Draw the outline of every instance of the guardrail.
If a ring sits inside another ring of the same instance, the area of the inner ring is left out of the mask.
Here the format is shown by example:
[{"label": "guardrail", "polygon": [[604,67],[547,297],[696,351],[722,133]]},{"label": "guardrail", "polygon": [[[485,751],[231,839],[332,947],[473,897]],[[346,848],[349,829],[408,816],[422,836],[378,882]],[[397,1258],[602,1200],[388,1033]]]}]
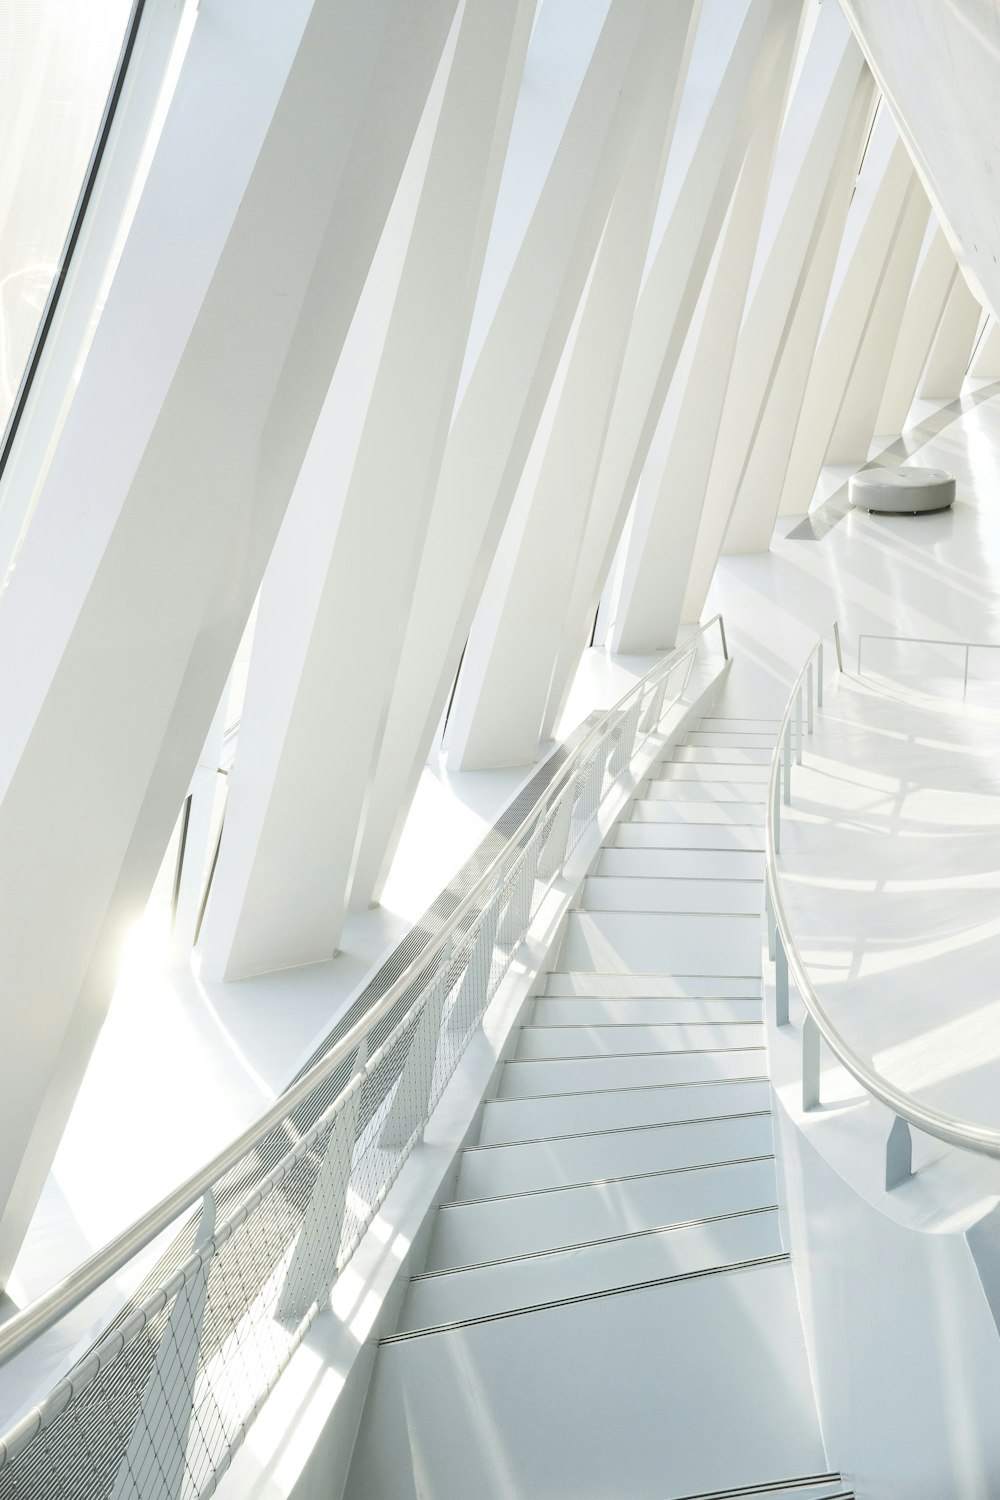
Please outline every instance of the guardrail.
[{"label": "guardrail", "polygon": [[191,1252],[177,1269],[121,1316],[81,1363],[0,1442],[0,1500],[66,1494],[77,1500],[169,1500],[211,1496],[259,1409],[314,1320],[411,1153],[547,893],[612,790],[628,773],[639,748],[659,729],[668,706],[681,697],[706,636],[717,627],[728,660],[724,623],[718,614],[632,686],[569,756],[537,803],[427,946],[359,1021],[252,1126],[213,1160],[45,1296],[0,1328],[0,1363],[10,1360],[99,1290],[189,1210],[200,1204]]},{"label": "guardrail", "polygon": [[[810,652],[793,686],[781,723],[769,776],[765,866],[765,897],[769,955],[775,965],[775,1018],[777,1026],[789,1026],[789,984],[793,982],[805,1009],[801,1035],[802,1059],[802,1108],[806,1112],[820,1105],[821,1051],[823,1043],[867,1093],[893,1113],[885,1148],[885,1189],[892,1190],[912,1175],[912,1129],[917,1129],[950,1145],[1000,1159],[1000,1131],[969,1123],[929,1106],[891,1084],[861,1058],[831,1020],[814,987],[794,941],[782,897],[779,869],[781,806],[790,804],[792,765],[802,763],[803,723],[807,734],[814,733],[814,712],[823,705],[823,645],[831,632],[836,649],[838,671],[843,672],[839,627],[835,621]],[[792,720],[797,724],[795,755],[792,749]]]},{"label": "guardrail", "polygon": [[861,676],[863,645],[865,641],[887,641],[897,644],[942,647],[964,651],[963,688],[963,699],[967,693],[969,677],[970,653],[975,650],[1000,651],[1000,644],[989,642],[961,642],[961,641],[878,634],[867,632],[858,636],[857,657],[857,674]]}]

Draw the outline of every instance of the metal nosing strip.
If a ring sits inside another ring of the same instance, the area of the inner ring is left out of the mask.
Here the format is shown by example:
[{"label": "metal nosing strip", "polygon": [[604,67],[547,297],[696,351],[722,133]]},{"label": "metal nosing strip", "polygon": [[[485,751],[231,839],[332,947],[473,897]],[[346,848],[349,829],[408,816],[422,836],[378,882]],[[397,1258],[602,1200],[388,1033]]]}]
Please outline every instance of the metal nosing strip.
[{"label": "metal nosing strip", "polygon": [[664,1089],[711,1087],[731,1084],[770,1083],[768,1074],[757,1074],[732,1077],[674,1081],[641,1085],[627,1085],[594,1089],[571,1090],[541,1095],[515,1095],[491,1098],[484,1101],[487,1106],[529,1102],[536,1104],[542,1099],[583,1098],[612,1093],[625,1093]]},{"label": "metal nosing strip", "polygon": [[466,1264],[418,1273],[409,1279],[413,1282],[417,1282],[546,1257],[659,1234],[770,1213],[778,1211],[778,1204],[766,1204],[749,1208],[684,1220],[558,1246]]},{"label": "metal nosing strip", "polygon": [[729,1114],[608,1127],[603,1129],[573,1132],[536,1138],[528,1138],[511,1141],[481,1143],[464,1149],[462,1154],[530,1145],[548,1144],[554,1142],[656,1129],[660,1129],[755,1118],[770,1117],[773,1112],[769,1109],[749,1111],[742,1111]]},{"label": "metal nosing strip", "polygon": [[[764,1020],[749,1020],[647,1021],[633,1021],[623,1022],[615,1021],[548,1023],[530,1023],[520,1028],[521,1031],[544,1031],[614,1029],[618,1030],[635,1029],[691,1027],[746,1026],[762,1026]],[[624,999],[624,1003],[632,1003],[627,997],[612,997]]]},{"label": "metal nosing strip", "polygon": [[542,1058],[512,1058],[507,1060],[505,1067],[535,1063],[607,1061],[633,1057],[676,1057],[684,1055],[708,1055],[766,1050],[764,1045],[721,1048],[678,1049],[672,1052],[620,1052],[578,1056],[571,1055]]},{"label": "metal nosing strip", "polygon": [[[755,1497],[781,1493],[789,1490],[805,1488],[821,1485],[843,1484],[842,1476],[837,1472],[804,1476],[777,1481],[766,1481],[762,1483],[680,1497],[679,1500],[741,1500],[742,1496],[749,1500],[755,1500]],[[842,1491],[839,1495],[824,1497],[824,1500],[852,1500],[851,1492]]]},{"label": "metal nosing strip", "polygon": [[404,1342],[423,1337],[504,1320],[511,1318],[604,1299],[611,1297],[748,1269],[789,1262],[790,1256],[785,1251],[768,1256],[756,1257],[740,1261],[643,1281],[560,1299],[553,1299],[539,1303],[387,1336],[379,1340],[379,1346]]},{"label": "metal nosing strip", "polygon": [[495,1194],[480,1198],[460,1199],[438,1206],[440,1211],[482,1203],[496,1202],[586,1188],[602,1186],[725,1167],[773,1161],[774,1152],[670,1168],[663,1168],[625,1175],[557,1184],[540,1188],[527,1189],[517,1192]]}]

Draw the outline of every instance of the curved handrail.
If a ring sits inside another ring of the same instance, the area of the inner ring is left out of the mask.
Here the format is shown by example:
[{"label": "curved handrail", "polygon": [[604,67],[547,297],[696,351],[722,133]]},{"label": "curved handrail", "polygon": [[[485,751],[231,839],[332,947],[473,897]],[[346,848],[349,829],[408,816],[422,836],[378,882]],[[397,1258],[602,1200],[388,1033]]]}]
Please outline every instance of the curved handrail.
[{"label": "curved handrail", "polygon": [[[61,1320],[209,1192],[212,1186],[236,1166],[324,1082],[362,1042],[420,977],[431,970],[463,923],[492,889],[499,873],[534,822],[539,809],[536,803],[434,936],[363,1017],[331,1047],[324,1057],[284,1091],[266,1112],[206,1164],[41,1297],[0,1327],[0,1365],[22,1351],[31,1341]],[[723,617],[716,614],[630,686],[626,693],[603,714],[563,764],[542,795],[550,804],[584,765],[609,726],[658,674],[670,675],[675,666],[697,650],[702,638],[718,625],[725,659],[729,660]]]},{"label": "curved handrail", "polygon": [[[797,707],[801,715],[801,697],[810,671],[831,629],[834,633],[839,669],[843,670],[837,621],[822,634],[806,659],[793,686],[780,726],[770,769],[765,837],[765,880],[770,916],[774,923],[776,951],[780,943],[780,958],[785,964],[808,1014],[832,1053],[864,1090],[909,1126],[948,1144],[1000,1159],[1000,1129],[974,1125],[924,1103],[886,1080],[861,1058],[830,1019],[812,983],[793,937],[781,893],[778,870],[775,830],[779,826],[783,747],[787,747],[793,715]],[[786,776],[791,767],[786,753]]]}]

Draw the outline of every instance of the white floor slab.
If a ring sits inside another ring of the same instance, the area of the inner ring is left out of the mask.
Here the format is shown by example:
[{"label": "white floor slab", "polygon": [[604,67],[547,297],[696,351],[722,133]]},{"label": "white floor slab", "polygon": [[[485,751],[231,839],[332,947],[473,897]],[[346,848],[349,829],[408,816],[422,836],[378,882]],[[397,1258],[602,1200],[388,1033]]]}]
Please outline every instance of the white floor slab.
[{"label": "white floor slab", "polygon": [[762,880],[731,880],[704,878],[691,880],[676,877],[650,878],[594,876],[586,881],[580,904],[582,908],[592,911],[639,911],[759,914],[762,908]]},{"label": "white floor slab", "polygon": [[479,1143],[495,1144],[584,1131],[653,1124],[666,1120],[693,1119],[770,1110],[769,1085],[763,1081],[716,1084],[710,1087],[636,1089],[525,1100],[490,1101],[485,1106]]},{"label": "white floor slab", "polygon": [[760,974],[760,918],[755,915],[721,917],[697,913],[678,915],[655,913],[597,912],[571,912],[568,916],[559,956],[559,966],[565,969],[639,973],[726,974],[756,977]]},{"label": "white floor slab", "polygon": [[385,1345],[378,1356],[371,1398],[381,1420],[362,1426],[347,1499],[474,1500],[665,1500],[721,1487],[826,1471],[827,1466],[817,1425],[790,1268],[782,1262],[616,1295]]},{"label": "white floor slab", "polygon": [[700,1168],[683,1172],[655,1172],[605,1183],[577,1186],[521,1198],[444,1206],[436,1216],[426,1270],[442,1269],[588,1242],[628,1230],[640,1230],[771,1205],[776,1201],[775,1165],[771,1158],[758,1161]]}]

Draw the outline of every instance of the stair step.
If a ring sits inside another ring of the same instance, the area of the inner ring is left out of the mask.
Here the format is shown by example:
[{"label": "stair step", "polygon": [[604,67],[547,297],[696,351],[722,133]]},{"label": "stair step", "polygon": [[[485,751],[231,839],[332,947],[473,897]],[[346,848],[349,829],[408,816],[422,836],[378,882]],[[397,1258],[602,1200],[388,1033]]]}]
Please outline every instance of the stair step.
[{"label": "stair step", "polygon": [[718,1275],[634,1289],[381,1346],[368,1400],[377,1401],[378,1421],[363,1422],[355,1450],[349,1495],[414,1500],[419,1493],[446,1500],[502,1495],[577,1500],[584,1496],[663,1500],[668,1487],[675,1496],[744,1483],[747,1475],[806,1475],[826,1469],[790,1265],[784,1259]]},{"label": "stair step", "polygon": [[491,1100],[485,1104],[480,1133],[481,1145],[508,1143],[589,1131],[653,1124],[665,1120],[695,1119],[764,1111],[771,1108],[770,1085],[765,1081],[721,1083],[706,1087],[633,1089],[529,1099]]},{"label": "stair step", "polygon": [[749,782],[766,785],[770,775],[770,763],[756,765],[696,764],[670,760],[660,763],[656,771],[659,779],[685,780],[728,783]]},{"label": "stair step", "polygon": [[680,802],[767,803],[768,785],[741,781],[726,782],[699,780],[650,779],[643,789],[643,800],[658,799]]},{"label": "stair step", "polygon": [[720,916],[700,913],[682,914],[602,911],[596,912],[571,911],[568,915],[559,954],[559,967],[569,970],[615,970],[631,973],[675,972],[688,975],[724,973],[735,976],[753,976],[756,982],[761,974],[760,916],[756,915]]},{"label": "stair step", "polygon": [[745,1050],[730,1050],[719,1052],[626,1056],[558,1061],[542,1060],[507,1063],[502,1071],[497,1090],[498,1098],[533,1097],[549,1094],[585,1092],[589,1091],[764,1076],[766,1072],[766,1052],[761,1046]]},{"label": "stair step", "polygon": [[696,1123],[683,1122],[537,1142],[472,1149],[462,1153],[455,1192],[455,1201],[467,1201],[630,1175],[648,1171],[691,1166],[765,1155],[772,1151],[771,1118],[755,1114]]},{"label": "stair step", "polygon": [[710,1025],[728,1022],[742,1025],[758,1023],[762,1016],[761,1001],[736,999],[687,999],[648,997],[543,997],[536,999],[531,1019],[531,1026],[592,1026],[629,1024]]},{"label": "stair step", "polygon": [[623,1228],[643,1229],[770,1205],[777,1200],[774,1161],[766,1160],[679,1172],[658,1172],[605,1183],[568,1187],[548,1194],[448,1206],[437,1212],[425,1268],[430,1271],[480,1263],[486,1260],[530,1254],[607,1237]]},{"label": "stair step", "polygon": [[775,1210],[760,1211],[687,1226],[640,1231],[594,1243],[466,1269],[436,1273],[411,1281],[396,1332],[421,1330],[641,1283],[782,1253]]},{"label": "stair step", "polygon": [[732,850],[717,851],[710,850],[634,849],[610,848],[602,852],[595,868],[595,875],[599,877],[630,878],[745,879],[762,880],[766,861],[763,853]]},{"label": "stair step", "polygon": [[[620,823],[614,833],[608,849],[665,849],[675,852],[690,850],[717,852],[744,851],[763,853],[765,836],[762,820],[754,820],[753,827],[694,822],[685,824],[675,818],[670,821],[657,814],[651,819]],[[657,806],[654,800],[647,798],[647,806]],[[691,813],[693,804],[684,807],[685,813]]]},{"label": "stair step", "polygon": [[709,715],[702,718],[698,726],[699,732],[761,733],[776,736],[781,720],[777,719],[732,718],[722,715]]},{"label": "stair step", "polygon": [[674,763],[725,764],[750,764],[770,766],[774,746],[721,745],[706,746],[692,742],[690,736],[685,744],[676,748],[670,758]]},{"label": "stair step", "polygon": [[855,1500],[853,1492],[846,1488],[840,1475],[822,1474],[814,1476],[802,1476],[792,1479],[756,1483],[691,1495],[668,1497],[668,1500],[767,1500],[770,1496],[780,1500]]},{"label": "stair step", "polygon": [[629,1023],[605,1025],[532,1025],[522,1028],[519,1034],[514,1060],[584,1057],[685,1052],[763,1044],[763,1023],[757,1020],[751,1024],[701,1024],[697,1026]]},{"label": "stair step", "polygon": [[763,901],[761,880],[726,881],[721,879],[643,878],[592,876],[585,881],[579,907],[591,911],[610,911],[761,914]]},{"label": "stair step", "polygon": [[729,998],[761,1001],[760,978],[751,980],[732,976],[634,973],[554,970],[544,976],[544,995],[557,997],[578,995],[590,997],[619,996],[632,999],[644,998],[713,999]]},{"label": "stair step", "polygon": [[776,734],[745,731],[709,731],[695,730],[688,734],[685,741],[686,746],[725,748],[729,746],[744,748],[764,748],[770,753],[776,741]]},{"label": "stair step", "polygon": [[720,825],[753,825],[757,834],[758,844],[754,847],[763,847],[764,804],[691,800],[664,801],[644,798],[634,801],[628,820],[632,825],[650,823]]}]

